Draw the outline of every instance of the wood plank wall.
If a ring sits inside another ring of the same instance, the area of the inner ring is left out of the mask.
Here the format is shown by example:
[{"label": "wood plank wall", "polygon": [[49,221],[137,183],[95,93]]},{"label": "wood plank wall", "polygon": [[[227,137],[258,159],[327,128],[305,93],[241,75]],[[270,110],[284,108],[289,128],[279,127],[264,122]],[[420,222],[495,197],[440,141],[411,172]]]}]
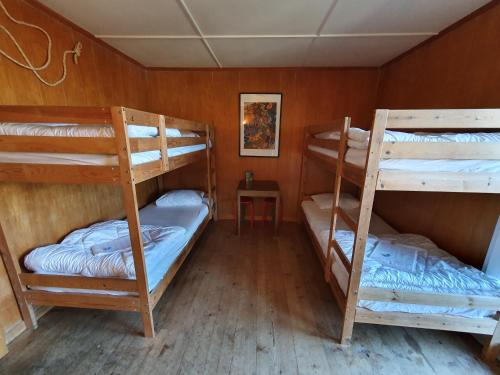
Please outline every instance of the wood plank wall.
[{"label": "wood plank wall", "polygon": [[[91,105],[95,106],[124,105],[140,108],[147,108],[145,91],[146,73],[142,67],[93,39],[26,2],[15,0],[3,0],[4,4],[14,17],[44,27],[53,38],[54,49],[52,67],[41,75],[45,77],[58,78],[61,70],[61,55],[64,49],[72,49],[77,40],[83,43],[82,55],[78,66],[68,60],[68,79],[62,84],[54,88],[45,87],[29,72],[0,57],[0,103],[19,105]],[[117,188],[106,186],[57,186],[1,183],[0,188],[0,220],[12,249],[20,256],[33,247],[58,241],[71,230],[101,220],[123,216],[121,193]],[[0,261],[0,326],[6,328],[8,338],[18,333],[23,327],[14,297],[3,265]],[[21,45],[27,46],[27,54],[35,56],[37,65],[44,62],[46,41],[40,33],[12,24],[1,13],[0,23],[7,26],[20,40]],[[143,203],[150,195],[155,193],[156,184],[147,183],[140,186],[140,199]],[[19,56],[10,41],[2,34],[0,38],[0,45],[15,56]]]},{"label": "wood plank wall", "polygon": [[[370,124],[374,106],[378,75],[377,69],[271,69],[225,69],[149,70],[148,76],[151,110],[206,122],[214,122],[216,134],[217,182],[220,218],[226,219],[233,218],[236,196],[235,191],[238,180],[242,178],[245,170],[253,170],[256,179],[277,179],[282,190],[284,206],[284,219],[289,220],[298,220],[298,198],[303,139],[303,129],[306,124],[321,123],[349,114],[354,118],[354,124],[366,127]],[[239,92],[279,92],[283,93],[280,154],[280,158],[239,157],[238,141],[239,127]],[[327,189],[333,181],[333,176],[326,176],[311,169],[311,189],[318,191]],[[260,216],[263,205],[258,205],[256,215]]]},{"label": "wood plank wall", "polygon": [[[377,108],[500,108],[500,2],[494,1],[490,7],[430,42],[425,44],[382,68]],[[377,195],[376,210],[400,231],[411,231],[427,235],[441,246],[468,263],[481,268],[497,219],[500,214],[500,199],[498,195],[478,194],[448,194],[408,193],[381,193]]]}]

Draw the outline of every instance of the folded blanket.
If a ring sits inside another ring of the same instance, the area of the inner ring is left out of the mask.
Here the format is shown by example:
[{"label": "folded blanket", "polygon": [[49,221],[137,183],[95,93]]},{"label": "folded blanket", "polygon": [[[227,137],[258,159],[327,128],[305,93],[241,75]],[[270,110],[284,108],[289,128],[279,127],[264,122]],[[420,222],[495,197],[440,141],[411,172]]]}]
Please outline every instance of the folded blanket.
[{"label": "folded blanket", "polygon": [[[131,251],[132,246],[131,244],[131,240],[129,235],[125,235],[112,240],[96,244],[90,247],[90,250],[93,255],[96,256],[113,252],[118,252]],[[160,236],[164,234],[164,228],[153,228],[155,229],[143,230],[142,235],[143,243],[146,248],[149,243],[157,240]],[[175,232],[179,230],[175,228],[170,232]]]}]

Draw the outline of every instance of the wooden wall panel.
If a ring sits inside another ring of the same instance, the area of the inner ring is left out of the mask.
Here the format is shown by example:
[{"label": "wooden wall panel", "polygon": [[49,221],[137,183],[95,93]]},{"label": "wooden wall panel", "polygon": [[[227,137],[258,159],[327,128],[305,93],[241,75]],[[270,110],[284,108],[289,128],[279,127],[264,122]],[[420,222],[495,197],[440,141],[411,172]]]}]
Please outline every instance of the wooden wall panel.
[{"label": "wooden wall panel", "polygon": [[[83,49],[79,64],[75,66],[72,61],[68,61],[68,76],[66,82],[52,89],[40,83],[32,73],[0,57],[0,103],[18,105],[84,105],[95,106],[124,105],[137,108],[147,108],[146,85],[146,73],[143,67],[132,62],[83,33],[27,2],[15,0],[2,0],[14,17],[42,26],[49,32],[53,40],[53,65],[42,76],[58,78],[61,70],[61,55],[64,49],[72,49],[77,40],[83,42]],[[1,183],[0,188],[0,220],[12,249],[20,256],[33,247],[57,241],[73,229],[101,220],[124,216],[120,189],[107,186],[89,186],[9,184]],[[2,263],[0,269],[0,325],[8,330],[19,325],[20,316]],[[40,33],[12,24],[1,13],[0,23],[8,27],[26,48],[29,55],[33,55],[36,63],[44,62],[46,41]],[[156,193],[156,183],[150,182],[139,185],[139,199],[142,204]],[[0,34],[0,46],[15,55],[16,51],[5,35]]]},{"label": "wooden wall panel", "polygon": [[[235,191],[238,180],[242,178],[245,170],[253,170],[256,179],[277,179],[282,189],[284,207],[284,216],[286,220],[297,220],[300,172],[302,155],[303,127],[308,124],[325,122],[349,114],[354,117],[354,123],[363,127],[369,127],[374,107],[378,75],[377,69],[225,69],[219,70],[205,69],[197,70],[193,69],[183,70],[152,70],[148,71],[149,93],[149,103],[151,110],[206,122],[213,122],[216,130],[217,180],[220,217],[228,219],[233,217],[235,202]],[[263,158],[239,157],[238,145],[239,123],[239,92],[279,92],[283,93],[280,154],[280,158]],[[317,176],[311,179],[317,189],[328,189],[330,179]],[[257,216],[261,214],[262,206],[257,206]]]},{"label": "wooden wall panel", "polygon": [[[377,108],[500,108],[500,71],[499,67],[500,55],[500,2],[496,1],[494,5],[444,34],[382,68]],[[480,267],[484,259],[497,219],[500,214],[500,199],[498,195],[476,194],[385,193],[378,193],[376,203],[376,209],[397,228],[403,231],[413,231],[429,236],[441,246],[468,263]]]}]

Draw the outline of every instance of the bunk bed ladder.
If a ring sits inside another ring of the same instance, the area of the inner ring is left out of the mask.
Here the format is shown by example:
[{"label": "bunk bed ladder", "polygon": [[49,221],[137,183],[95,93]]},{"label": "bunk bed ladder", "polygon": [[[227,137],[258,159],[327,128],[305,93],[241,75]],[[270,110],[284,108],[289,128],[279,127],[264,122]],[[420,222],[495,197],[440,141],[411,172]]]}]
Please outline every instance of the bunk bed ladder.
[{"label": "bunk bed ladder", "polygon": [[[363,262],[365,254],[365,248],[369,230],[371,215],[374,199],[378,174],[378,167],[380,156],[382,149],[382,145],[389,112],[388,110],[377,110],[375,116],[366,163],[366,171],[361,188],[361,194],[360,213],[357,222],[351,219],[339,206],[339,197],[341,181],[345,176],[342,169],[343,162],[339,163],[338,183],[335,188],[336,189],[334,213],[332,215],[332,224],[334,224],[338,214],[354,231],[355,237],[352,252],[352,261],[347,259],[334,238],[331,241],[331,245],[343,262],[349,274],[349,278],[347,292],[345,296],[344,317],[340,340],[341,344],[347,344],[351,340],[358,300],[358,292],[360,284]],[[345,132],[345,137],[341,141],[342,153],[345,149],[347,132]],[[331,239],[335,232],[331,228]],[[339,160],[343,161],[343,152],[341,159],[339,151]]]},{"label": "bunk bed ladder", "polygon": [[[338,283],[334,277],[330,277],[330,270],[334,259],[332,253],[332,248],[340,258],[343,254],[337,242],[334,238],[334,229],[336,225],[339,212],[338,208],[339,208],[340,195],[342,180],[342,163],[338,163],[335,174],[335,178],[333,202],[328,246],[324,272],[326,281],[331,285],[332,291],[337,302],[342,309],[345,309],[345,297]],[[341,137],[338,152],[338,159],[342,161],[346,151],[347,137],[351,121],[350,117],[345,117],[341,130]]]}]

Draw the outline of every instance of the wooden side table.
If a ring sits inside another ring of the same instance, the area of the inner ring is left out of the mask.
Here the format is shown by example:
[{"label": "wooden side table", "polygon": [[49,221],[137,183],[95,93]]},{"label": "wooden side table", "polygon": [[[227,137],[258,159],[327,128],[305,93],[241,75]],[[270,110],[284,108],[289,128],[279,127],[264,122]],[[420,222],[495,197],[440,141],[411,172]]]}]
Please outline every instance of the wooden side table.
[{"label": "wooden side table", "polygon": [[240,235],[241,227],[241,196],[266,198],[271,197],[275,198],[275,235],[278,231],[279,220],[280,204],[281,206],[280,197],[280,189],[278,183],[275,181],[255,180],[249,185],[247,185],[245,180],[240,180],[237,190],[237,234]]}]

